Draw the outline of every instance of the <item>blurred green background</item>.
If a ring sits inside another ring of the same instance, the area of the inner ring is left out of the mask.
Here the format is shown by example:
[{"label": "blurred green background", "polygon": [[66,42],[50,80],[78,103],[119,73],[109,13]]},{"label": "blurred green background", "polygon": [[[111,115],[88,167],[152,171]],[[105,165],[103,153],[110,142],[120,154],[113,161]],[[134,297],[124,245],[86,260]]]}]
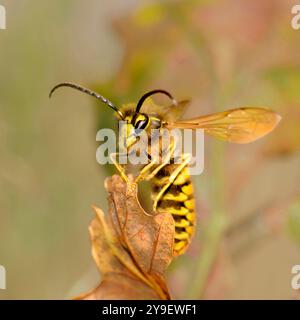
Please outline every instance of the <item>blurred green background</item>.
[{"label": "blurred green background", "polygon": [[102,167],[96,163],[95,154],[98,145],[95,140],[97,129],[114,125],[113,112],[88,97],[67,89],[58,92],[50,102],[48,96],[49,91],[57,82],[68,81],[76,82],[96,90],[118,104],[135,101],[147,90],[162,88],[169,90],[179,99],[190,97],[193,103],[186,113],[187,117],[248,105],[268,106],[284,116],[280,126],[269,136],[251,145],[238,146],[216,141],[211,138],[206,138],[205,171],[200,177],[194,177],[198,211],[198,232],[187,254],[175,260],[168,273],[168,282],[174,298],[228,299],[297,298],[300,294],[291,288],[291,268],[300,261],[300,32],[291,28],[291,9],[295,1],[283,0],[150,1],[66,0],[62,1],[0,0],[7,10],[7,30],[0,30],[0,261],[7,271],[7,290],[0,290],[0,299],[69,299],[96,286],[101,280],[90,254],[88,226],[93,214],[90,205],[95,204],[106,210],[107,206],[103,181],[112,171],[112,167]]}]

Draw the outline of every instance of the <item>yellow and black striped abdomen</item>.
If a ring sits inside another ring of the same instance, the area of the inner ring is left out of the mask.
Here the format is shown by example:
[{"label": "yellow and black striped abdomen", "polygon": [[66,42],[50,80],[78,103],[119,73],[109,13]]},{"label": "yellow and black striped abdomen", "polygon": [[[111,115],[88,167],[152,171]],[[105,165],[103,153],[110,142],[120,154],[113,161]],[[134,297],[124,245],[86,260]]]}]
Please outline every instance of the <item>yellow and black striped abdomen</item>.
[{"label": "yellow and black striped abdomen", "polygon": [[[168,212],[172,214],[175,224],[175,231],[173,252],[175,256],[179,255],[185,252],[191,240],[192,234],[193,236],[196,221],[195,206],[193,187],[190,177],[188,167],[183,168],[174,181],[166,190],[158,202],[157,209],[158,212]],[[179,164],[168,164],[158,172],[158,174],[151,180],[152,186],[152,198],[155,200],[159,192],[164,186],[170,182],[170,176]]]}]

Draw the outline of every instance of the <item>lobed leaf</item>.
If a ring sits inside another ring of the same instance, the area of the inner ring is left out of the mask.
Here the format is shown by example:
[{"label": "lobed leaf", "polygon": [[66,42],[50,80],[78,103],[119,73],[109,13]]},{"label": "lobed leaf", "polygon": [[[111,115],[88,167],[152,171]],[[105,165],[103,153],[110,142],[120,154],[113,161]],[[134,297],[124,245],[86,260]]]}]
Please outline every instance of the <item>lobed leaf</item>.
[{"label": "lobed leaf", "polygon": [[172,216],[166,212],[155,215],[150,215],[146,213],[138,202],[136,185],[132,180],[127,184],[123,182],[119,176],[116,175],[106,180],[105,186],[109,194],[108,200],[109,204],[109,217],[105,216],[101,209],[94,207],[96,215],[89,228],[92,245],[92,254],[98,268],[102,275],[102,281],[96,289],[76,299],[171,299],[165,282],[164,275],[172,259],[174,232],[174,224]]}]

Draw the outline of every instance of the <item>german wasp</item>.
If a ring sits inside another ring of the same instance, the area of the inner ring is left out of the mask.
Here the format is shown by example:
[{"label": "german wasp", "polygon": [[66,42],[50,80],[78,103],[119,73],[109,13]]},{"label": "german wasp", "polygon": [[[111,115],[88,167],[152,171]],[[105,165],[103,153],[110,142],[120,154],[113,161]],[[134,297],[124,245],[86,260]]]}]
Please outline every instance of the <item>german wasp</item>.
[{"label": "german wasp", "polygon": [[[219,139],[231,142],[244,144],[257,140],[272,131],[282,118],[276,113],[266,108],[244,107],[233,109],[209,115],[201,116],[186,120],[180,120],[183,112],[188,104],[187,100],[177,102],[170,93],[164,90],[155,90],[148,92],[141,97],[137,104],[126,104],[119,108],[103,96],[97,93],[73,83],[61,83],[54,87],[50,93],[50,97],[55,90],[60,87],[70,87],[95,97],[114,110],[118,119],[126,123],[122,136],[125,141],[128,152],[134,147],[141,132],[147,133],[151,142],[151,129],[161,130],[181,129],[201,129],[206,133]],[[176,161],[173,151],[176,147],[176,140],[172,139],[167,149],[160,152],[167,151],[168,157],[164,157],[165,161],[160,161],[151,155],[150,145],[145,147],[149,162],[142,167],[135,179],[136,183],[143,180],[150,181],[152,188],[153,212],[169,212],[174,217],[175,229],[173,252],[175,256],[184,253],[188,246],[194,233],[196,220],[194,191],[189,172],[189,166],[190,154],[180,154],[181,161]],[[158,93],[166,96],[171,100],[171,104],[164,107],[151,103],[147,103],[147,98]],[[127,165],[122,165],[117,161],[118,153],[111,155],[114,165],[123,179],[128,182]],[[156,143],[160,143],[159,138]]]}]

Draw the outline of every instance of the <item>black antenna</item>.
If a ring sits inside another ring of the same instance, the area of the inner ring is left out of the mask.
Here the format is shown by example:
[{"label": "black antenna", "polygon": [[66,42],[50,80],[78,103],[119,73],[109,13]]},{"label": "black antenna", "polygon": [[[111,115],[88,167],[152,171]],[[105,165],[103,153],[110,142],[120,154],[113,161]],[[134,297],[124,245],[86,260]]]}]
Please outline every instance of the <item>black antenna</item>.
[{"label": "black antenna", "polygon": [[122,120],[124,120],[124,116],[120,110],[111,102],[107,99],[101,95],[89,89],[83,87],[79,85],[72,83],[64,82],[66,83],[61,83],[55,86],[51,91],[49,95],[49,98],[51,98],[52,94],[60,87],[70,87],[92,96],[100,100],[111,108],[118,113]]},{"label": "black antenna", "polygon": [[138,102],[137,106],[136,107],[136,113],[140,113],[139,112],[143,104],[148,97],[155,94],[160,93],[167,95],[172,101],[173,103],[173,105],[177,105],[177,102],[172,95],[168,92],[164,90],[153,90],[143,95]]}]

